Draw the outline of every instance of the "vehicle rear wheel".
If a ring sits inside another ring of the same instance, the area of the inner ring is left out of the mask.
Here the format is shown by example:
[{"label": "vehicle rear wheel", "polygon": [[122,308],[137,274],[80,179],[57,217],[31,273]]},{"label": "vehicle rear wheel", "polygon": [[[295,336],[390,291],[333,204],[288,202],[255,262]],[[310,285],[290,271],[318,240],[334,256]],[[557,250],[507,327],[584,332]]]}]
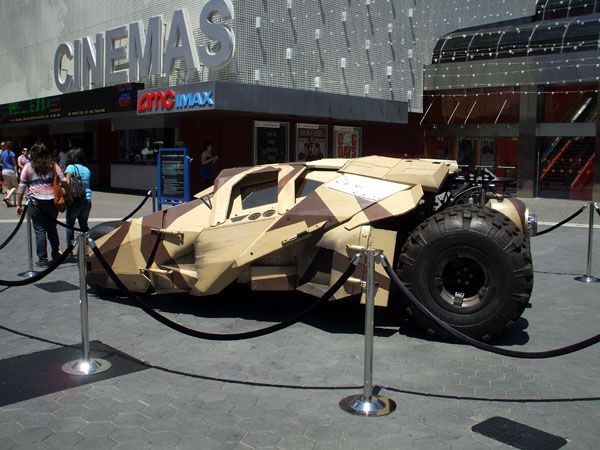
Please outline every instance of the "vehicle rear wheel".
[{"label": "vehicle rear wheel", "polygon": [[[492,209],[474,205],[460,205],[448,209],[427,219],[407,239],[399,259],[397,270],[400,277],[423,304],[440,319],[463,333],[480,340],[489,340],[520,317],[529,300],[533,284],[533,271],[531,257],[525,236],[506,216]],[[447,333],[410,304],[405,307],[417,324],[432,334],[447,338]]]}]

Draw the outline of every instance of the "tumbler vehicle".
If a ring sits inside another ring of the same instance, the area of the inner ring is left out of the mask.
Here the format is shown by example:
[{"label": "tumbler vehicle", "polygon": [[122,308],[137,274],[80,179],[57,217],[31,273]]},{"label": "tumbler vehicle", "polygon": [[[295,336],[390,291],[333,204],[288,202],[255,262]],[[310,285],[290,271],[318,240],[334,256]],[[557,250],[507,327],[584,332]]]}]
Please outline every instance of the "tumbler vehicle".
[{"label": "tumbler vehicle", "polygon": [[[438,317],[459,330],[478,339],[487,340],[518,319],[529,301],[533,283],[533,271],[529,245],[531,219],[523,202],[497,194],[493,189],[493,176],[483,173],[460,174],[456,162],[450,161],[369,156],[353,159],[329,159],[300,163],[282,163],[222,170],[213,186],[197,194],[194,200],[131,221],[102,224],[89,231],[104,257],[127,288],[136,293],[188,293],[195,296],[217,294],[233,282],[247,283],[255,291],[300,291],[319,298],[349,265],[349,258],[362,248],[370,247],[382,250],[399,275],[420,301]],[[445,336],[439,328],[403,299],[381,266],[376,265],[376,305],[387,306],[390,300],[400,300],[414,321],[432,333]],[[333,295],[332,301],[364,295],[363,277],[364,265],[359,264],[351,278]],[[116,288],[94,255],[90,253],[88,261],[88,282],[92,287],[112,289]]]}]

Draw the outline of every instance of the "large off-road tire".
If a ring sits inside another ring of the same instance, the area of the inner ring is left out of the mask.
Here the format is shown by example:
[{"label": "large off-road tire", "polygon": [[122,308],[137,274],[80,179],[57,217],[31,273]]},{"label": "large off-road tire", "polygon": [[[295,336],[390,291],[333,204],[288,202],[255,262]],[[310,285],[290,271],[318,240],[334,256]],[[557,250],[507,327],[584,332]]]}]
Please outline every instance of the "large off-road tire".
[{"label": "large off-road tire", "polygon": [[[419,300],[423,304],[440,319],[463,333],[480,340],[489,340],[520,317],[529,300],[533,285],[533,272],[531,256],[525,235],[504,215],[491,209],[474,205],[460,205],[448,209],[429,218],[413,231],[404,245],[398,263],[398,274]],[[406,309],[418,325],[426,329],[429,333],[445,338],[450,336],[407,302]]]}]

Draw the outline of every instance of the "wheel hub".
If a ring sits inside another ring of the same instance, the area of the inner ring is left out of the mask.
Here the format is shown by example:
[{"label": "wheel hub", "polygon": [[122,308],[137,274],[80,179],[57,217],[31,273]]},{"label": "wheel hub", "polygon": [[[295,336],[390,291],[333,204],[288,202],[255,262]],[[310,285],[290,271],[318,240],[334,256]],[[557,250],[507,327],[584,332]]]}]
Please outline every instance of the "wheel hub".
[{"label": "wheel hub", "polygon": [[480,306],[485,300],[486,295],[488,291],[488,276],[484,267],[481,262],[470,256],[458,255],[454,255],[442,261],[437,271],[435,284],[441,298],[445,303],[450,305],[454,308],[470,308]]}]

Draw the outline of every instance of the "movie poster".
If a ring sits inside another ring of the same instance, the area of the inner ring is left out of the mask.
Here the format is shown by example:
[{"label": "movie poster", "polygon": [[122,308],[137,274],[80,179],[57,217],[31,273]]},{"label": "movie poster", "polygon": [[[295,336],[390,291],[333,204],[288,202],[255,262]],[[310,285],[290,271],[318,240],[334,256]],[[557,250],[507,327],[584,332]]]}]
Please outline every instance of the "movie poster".
[{"label": "movie poster", "polygon": [[261,164],[280,163],[288,161],[289,124],[282,122],[275,122],[255,121],[255,164],[259,165]]},{"label": "movie poster", "polygon": [[362,152],[362,128],[355,127],[334,126],[335,152],[335,157],[342,158],[355,158],[361,156]]},{"label": "movie poster", "polygon": [[326,158],[328,154],[328,125],[312,124],[306,124],[300,123],[296,125],[296,161],[311,161]]}]

